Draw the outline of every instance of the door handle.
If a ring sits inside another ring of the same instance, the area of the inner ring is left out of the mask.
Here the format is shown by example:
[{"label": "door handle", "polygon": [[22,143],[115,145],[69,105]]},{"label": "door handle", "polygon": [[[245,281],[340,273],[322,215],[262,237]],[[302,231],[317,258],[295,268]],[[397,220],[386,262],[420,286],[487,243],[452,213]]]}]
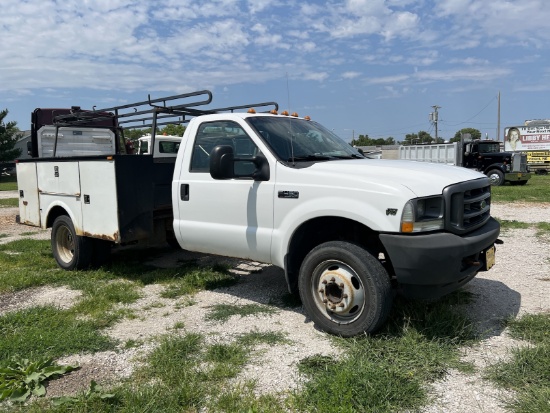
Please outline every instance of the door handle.
[{"label": "door handle", "polygon": [[180,197],[182,201],[189,201],[189,184],[181,184],[180,189]]}]

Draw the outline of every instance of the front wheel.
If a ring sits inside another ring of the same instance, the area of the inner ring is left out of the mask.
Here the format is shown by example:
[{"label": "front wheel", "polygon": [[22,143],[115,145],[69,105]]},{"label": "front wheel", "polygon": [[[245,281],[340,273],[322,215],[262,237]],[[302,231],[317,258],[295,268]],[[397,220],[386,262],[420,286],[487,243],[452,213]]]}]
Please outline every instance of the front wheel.
[{"label": "front wheel", "polygon": [[73,223],[67,215],[61,215],[55,219],[52,227],[51,238],[52,249],[54,257],[61,268],[68,270],[84,269],[89,267],[92,259],[93,246],[90,239],[76,235]]},{"label": "front wheel", "polygon": [[299,277],[299,288],[301,300],[308,315],[319,328],[329,333],[345,337],[350,337],[358,334],[375,332],[387,319],[392,301],[391,287],[389,277],[386,271],[377,259],[364,249],[354,244],[338,241],[333,241],[319,245],[308,254],[301,265]]},{"label": "front wheel", "polygon": [[491,170],[486,174],[488,177],[492,186],[500,186],[504,184],[504,176],[503,172],[497,169],[492,169],[494,170]]}]

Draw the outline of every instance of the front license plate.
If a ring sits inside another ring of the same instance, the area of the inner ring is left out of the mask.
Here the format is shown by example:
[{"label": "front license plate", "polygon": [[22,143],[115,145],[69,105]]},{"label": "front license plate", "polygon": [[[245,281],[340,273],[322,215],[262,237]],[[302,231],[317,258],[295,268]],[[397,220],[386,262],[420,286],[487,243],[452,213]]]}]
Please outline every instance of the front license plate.
[{"label": "front license plate", "polygon": [[495,248],[496,247],[492,246],[485,251],[485,256],[486,270],[489,270],[495,263]]}]

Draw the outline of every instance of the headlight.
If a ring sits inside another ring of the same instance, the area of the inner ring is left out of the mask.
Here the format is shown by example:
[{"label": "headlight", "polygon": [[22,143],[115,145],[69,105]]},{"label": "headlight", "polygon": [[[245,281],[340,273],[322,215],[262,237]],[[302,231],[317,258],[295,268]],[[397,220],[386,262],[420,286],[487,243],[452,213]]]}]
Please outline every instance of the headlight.
[{"label": "headlight", "polygon": [[435,197],[423,198],[419,198],[408,201],[404,207],[401,219],[401,231],[407,233],[433,231],[443,229],[443,214],[444,206],[443,199],[440,195]]}]

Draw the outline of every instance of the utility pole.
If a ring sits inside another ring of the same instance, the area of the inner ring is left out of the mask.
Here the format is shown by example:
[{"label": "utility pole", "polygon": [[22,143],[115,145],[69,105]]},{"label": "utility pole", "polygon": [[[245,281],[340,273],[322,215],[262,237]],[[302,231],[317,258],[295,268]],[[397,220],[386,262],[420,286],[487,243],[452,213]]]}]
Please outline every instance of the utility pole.
[{"label": "utility pole", "polygon": [[436,105],[431,106],[434,110],[434,112],[430,113],[430,121],[434,124],[435,130],[435,142],[438,143],[438,109],[442,108],[441,107]]},{"label": "utility pole", "polygon": [[500,109],[501,111],[500,105],[500,101],[501,95],[499,90],[498,97],[498,103],[497,126],[497,141],[500,141],[500,120],[501,122],[500,115]]}]

